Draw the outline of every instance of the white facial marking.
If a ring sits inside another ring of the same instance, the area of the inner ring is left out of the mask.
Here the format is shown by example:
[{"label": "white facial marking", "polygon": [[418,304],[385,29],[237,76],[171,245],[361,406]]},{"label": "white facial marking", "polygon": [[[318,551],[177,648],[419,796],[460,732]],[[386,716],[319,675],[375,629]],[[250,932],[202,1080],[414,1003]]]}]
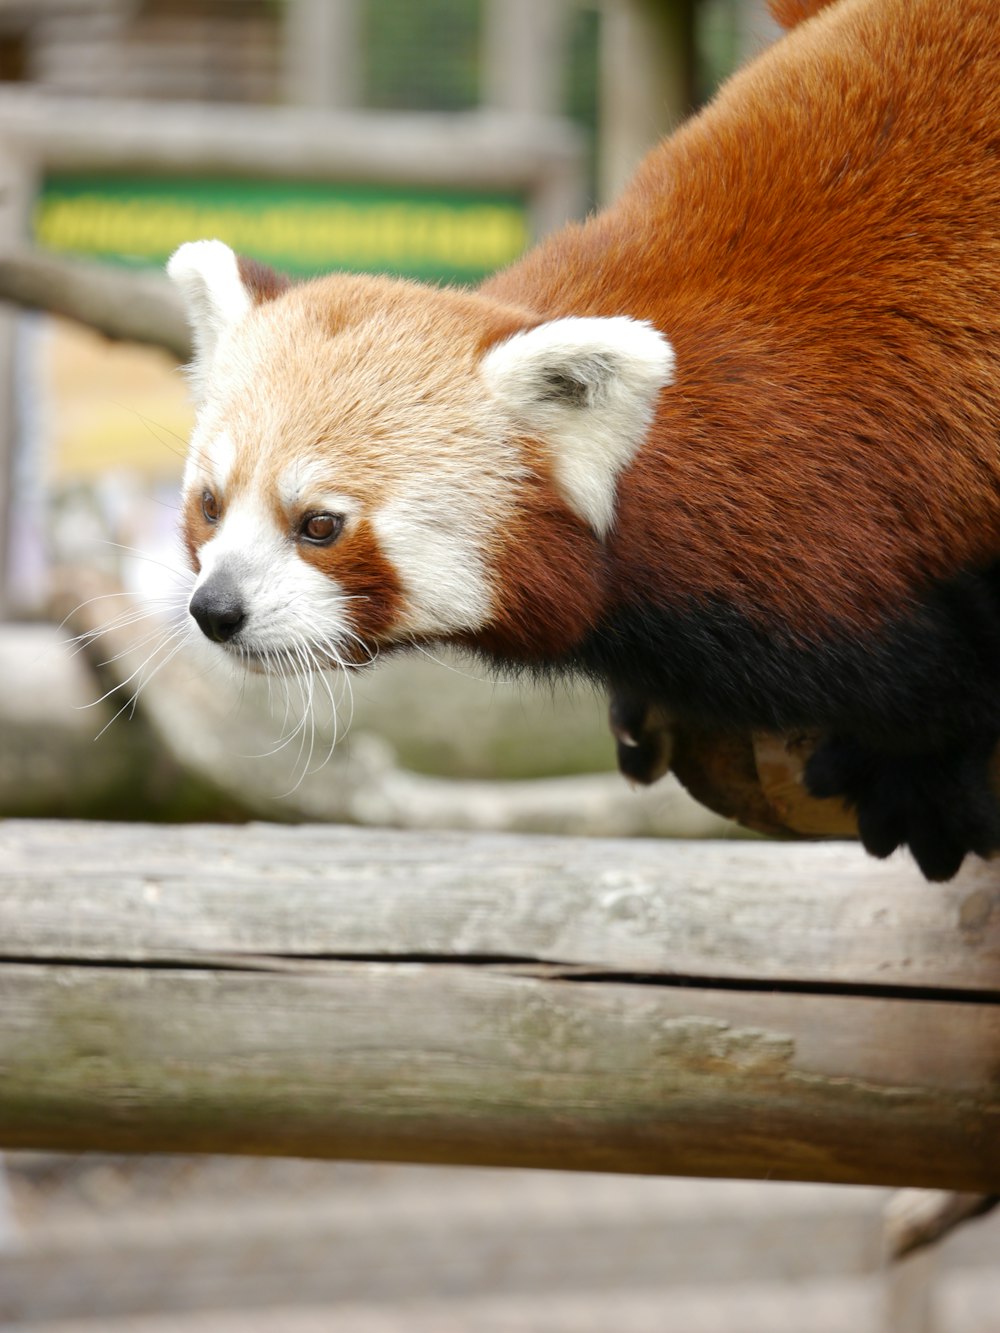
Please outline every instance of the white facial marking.
[{"label": "white facial marking", "polygon": [[205,455],[210,475],[219,490],[224,492],[229,483],[236,457],[235,446],[231,437],[227,432],[223,431],[216,435],[206,446]]},{"label": "white facial marking", "polygon": [[616,484],[619,474],[630,463],[641,446],[653,416],[657,394],[672,378],[675,359],[671,344],[650,324],[625,317],[558,319],[517,334],[490,349],[483,358],[482,371],[488,385],[520,426],[527,429],[550,447],[556,480],[568,503],[602,537],[613,525]]},{"label": "white facial marking", "polygon": [[299,458],[285,467],[278,477],[278,498],[287,512],[306,506],[347,517],[355,513],[358,507],[353,499],[330,488],[330,466],[327,461],[320,459]]},{"label": "white facial marking", "polygon": [[487,622],[491,613],[492,601],[485,563],[474,540],[445,513],[434,514],[435,505],[429,505],[423,496],[393,500],[374,515],[373,526],[383,550],[402,578],[410,610],[404,613],[398,628],[405,632],[435,634],[475,630]]},{"label": "white facial marking", "polygon": [[201,567],[193,592],[218,573],[230,580],[247,617],[245,626],[231,643],[234,651],[266,658],[269,653],[294,662],[296,649],[307,655],[310,648],[319,651],[325,660],[312,665],[323,665],[352,634],[346,612],[347,602],[337,583],[301,559],[292,540],[277,527],[273,516],[257,496],[244,497],[229,507],[210,538],[198,551]]},{"label": "white facial marking", "polygon": [[211,434],[196,428],[192,435],[185,464],[183,484],[185,492],[195,488],[210,487],[220,498],[224,493],[231,478],[236,456],[235,444],[226,430]]}]

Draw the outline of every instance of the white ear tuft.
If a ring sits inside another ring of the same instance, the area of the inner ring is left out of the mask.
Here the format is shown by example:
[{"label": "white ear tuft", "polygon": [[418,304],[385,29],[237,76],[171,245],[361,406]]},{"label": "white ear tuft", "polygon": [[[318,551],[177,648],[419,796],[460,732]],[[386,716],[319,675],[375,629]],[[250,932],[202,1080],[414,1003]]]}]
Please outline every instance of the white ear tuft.
[{"label": "white ear tuft", "polygon": [[182,292],[193,337],[194,351],[191,372],[196,397],[200,397],[219,338],[223,331],[244,317],[254,303],[241,278],[237,256],[227,245],[217,239],[183,243],[167,263],[167,274]]},{"label": "white ear tuft", "polygon": [[570,506],[603,538],[612,527],[617,477],[636,455],[651,422],[659,389],[671,381],[675,358],[671,345],[651,324],[623,316],[557,319],[517,334],[490,349],[483,358],[482,370],[487,383],[518,424],[550,447],[556,480]]}]

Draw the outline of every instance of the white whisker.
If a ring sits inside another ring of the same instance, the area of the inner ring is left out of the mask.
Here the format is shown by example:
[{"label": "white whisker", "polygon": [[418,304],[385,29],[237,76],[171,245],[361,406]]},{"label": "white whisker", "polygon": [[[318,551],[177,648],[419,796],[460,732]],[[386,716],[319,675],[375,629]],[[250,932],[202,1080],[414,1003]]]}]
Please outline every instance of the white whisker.
[{"label": "white whisker", "polygon": [[426,657],[436,665],[445,670],[451,672],[476,683],[508,686],[516,689],[514,682],[499,680],[492,676],[480,677],[464,670],[455,664],[445,661],[434,654],[422,644],[410,639],[408,643],[408,647]]},{"label": "white whisker", "polygon": [[94,707],[103,702],[120,690],[126,687],[141,674],[149,662],[153,660],[163,644],[177,638],[179,647],[180,629],[173,631],[159,642],[157,646],[123,681],[117,682],[113,685],[99,698],[85,705],[79,705],[80,708],[89,708]]},{"label": "white whisker", "polygon": [[108,539],[101,539],[101,544],[123,552],[133,558],[155,566],[166,571],[178,580],[188,584],[192,581],[190,571],[164,561],[142,549]]},{"label": "white whisker", "polygon": [[102,701],[126,685],[153,660],[160,651],[169,644],[174,643],[167,655],[146,675],[141,677],[134,691],[114,714],[97,733],[95,740],[99,740],[113,723],[125,712],[133,715],[140,694],[164,666],[174,658],[183,645],[183,634],[178,630],[167,636],[121,686],[116,686],[102,697]]}]

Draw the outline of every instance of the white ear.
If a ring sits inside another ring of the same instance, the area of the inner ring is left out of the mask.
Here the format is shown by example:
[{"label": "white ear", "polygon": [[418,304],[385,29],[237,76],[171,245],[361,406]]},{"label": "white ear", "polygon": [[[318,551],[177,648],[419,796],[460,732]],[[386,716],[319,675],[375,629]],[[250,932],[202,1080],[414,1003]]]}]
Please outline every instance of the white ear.
[{"label": "white ear", "polygon": [[649,323],[622,316],[558,319],[517,334],[487,351],[481,365],[486,381],[517,423],[550,447],[556,480],[568,504],[603,538],[613,524],[616,482],[621,471],[631,462],[646,436],[660,388],[671,381],[675,357],[669,342]]},{"label": "white ear", "polygon": [[190,369],[195,397],[200,399],[216,346],[223,331],[244,317],[254,303],[241,278],[237,256],[227,245],[217,240],[203,240],[183,244],[167,263],[167,274],[180,290],[184,299],[194,345],[194,355]]}]

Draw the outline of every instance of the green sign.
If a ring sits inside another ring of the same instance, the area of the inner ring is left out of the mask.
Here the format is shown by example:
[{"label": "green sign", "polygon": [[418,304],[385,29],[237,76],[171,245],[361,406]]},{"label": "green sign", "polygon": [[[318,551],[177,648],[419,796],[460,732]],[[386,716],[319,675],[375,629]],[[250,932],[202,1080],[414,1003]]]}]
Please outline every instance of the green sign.
[{"label": "green sign", "polygon": [[108,174],[58,174],[46,179],[35,206],[34,229],[36,244],[50,251],[123,263],[159,265],[184,241],[212,237],[294,276],[309,276],[334,269],[388,272],[430,280],[472,282],[518,257],[530,240],[526,200],[515,194],[284,181],[127,176]]}]

